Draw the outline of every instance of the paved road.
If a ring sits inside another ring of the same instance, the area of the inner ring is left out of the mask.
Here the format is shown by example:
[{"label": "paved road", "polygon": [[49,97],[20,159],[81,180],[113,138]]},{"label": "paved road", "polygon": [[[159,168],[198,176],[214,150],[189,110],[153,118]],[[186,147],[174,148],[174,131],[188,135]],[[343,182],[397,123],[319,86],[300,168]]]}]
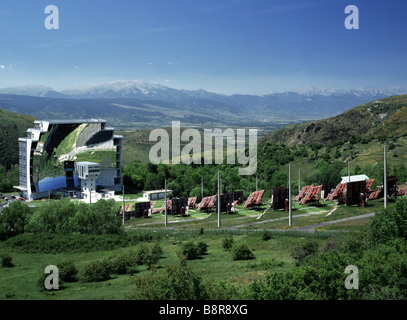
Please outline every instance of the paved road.
[{"label": "paved road", "polygon": [[[266,220],[253,222],[252,223],[244,224],[243,225],[227,227],[226,229],[232,230],[237,228],[239,229],[250,226],[262,224],[272,222],[286,220],[290,219],[289,218],[288,216],[284,216],[284,217]],[[315,212],[302,214],[301,214],[293,216],[293,219],[297,217],[305,217],[321,213],[326,211]]]},{"label": "paved road", "polygon": [[308,232],[314,232],[316,228],[322,227],[324,226],[331,225],[337,223],[343,222],[360,219],[371,217],[372,217],[376,214],[374,213],[369,213],[367,214],[339,219],[338,220],[328,221],[316,224],[309,226],[302,227],[294,229],[297,231]]},{"label": "paved road", "polygon": [[[330,225],[337,223],[360,219],[371,217],[375,215],[374,213],[369,213],[367,214],[339,219],[302,227],[291,229],[269,229],[269,231],[284,232],[316,232],[315,229],[325,226]],[[221,229],[228,230],[238,230],[245,231],[243,230],[254,231],[263,231],[268,229],[244,229],[246,227],[267,223],[275,221],[288,220],[288,215],[280,218],[266,220],[262,221],[258,221],[242,225],[226,227]],[[176,224],[179,222],[191,221],[195,221],[199,219],[187,219],[185,220],[175,221],[171,222],[172,226],[168,226],[160,229],[162,230],[169,229],[175,229],[186,226],[188,225],[177,226]],[[292,216],[294,220],[296,216],[297,217],[304,217],[314,215],[322,212],[312,212],[314,213],[309,213]],[[138,227],[126,227],[126,229],[141,229]],[[158,222],[157,224],[162,224],[162,222]],[[150,230],[153,228],[144,228]],[[331,232],[337,232],[335,231],[328,231]],[[202,219],[207,219],[205,218],[199,218]]]}]

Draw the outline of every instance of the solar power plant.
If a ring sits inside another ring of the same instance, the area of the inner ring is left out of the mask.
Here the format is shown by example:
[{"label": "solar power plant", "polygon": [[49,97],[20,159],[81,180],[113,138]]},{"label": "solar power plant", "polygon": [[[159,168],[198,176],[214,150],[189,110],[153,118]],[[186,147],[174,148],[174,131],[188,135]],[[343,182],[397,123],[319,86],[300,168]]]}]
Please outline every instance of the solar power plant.
[{"label": "solar power plant", "polygon": [[208,209],[212,209],[216,204],[218,195],[217,197],[217,195],[213,195],[212,197],[211,195],[209,202],[207,206]]},{"label": "solar power plant", "polygon": [[379,191],[375,191],[371,193],[368,199],[368,200],[372,200],[377,199],[382,191],[380,189]]},{"label": "solar power plant", "polygon": [[219,200],[221,208],[220,209],[221,212],[227,212],[228,206],[228,205],[233,203],[234,196],[233,191],[232,193],[226,194],[221,194]]},{"label": "solar power plant", "polygon": [[327,200],[333,200],[339,197],[346,192],[346,183],[341,183],[337,185],[334,191],[333,191],[328,195]]},{"label": "solar power plant", "polygon": [[209,202],[210,197],[204,197],[198,205],[198,211],[200,211],[204,209],[206,209],[207,205]]},{"label": "solar power plant", "polygon": [[173,198],[171,201],[171,214],[174,215],[184,215],[185,213],[185,209],[187,208],[188,204],[188,198]]},{"label": "solar power plant", "polygon": [[[289,197],[289,188],[276,188],[274,189],[273,190],[273,201],[272,206],[273,210],[285,209],[285,202]],[[306,188],[305,186],[303,189]]]},{"label": "solar power plant", "polygon": [[309,185],[311,186],[304,186],[301,190],[299,194],[295,197],[295,201],[300,201],[308,192],[313,186],[314,185]]},{"label": "solar power plant", "polygon": [[243,191],[235,191],[231,192],[233,193],[233,201],[235,201],[240,200],[242,203],[243,199]]},{"label": "solar power plant", "polygon": [[188,199],[188,207],[190,208],[194,208],[196,205],[197,197],[191,197],[189,198]]},{"label": "solar power plant", "polygon": [[[125,205],[125,211],[126,213],[131,211],[131,210],[133,206],[133,204],[129,204]],[[123,206],[121,206],[120,211],[121,216],[123,212]]]},{"label": "solar power plant", "polygon": [[201,201],[198,206],[198,211],[208,210],[213,208],[213,207],[216,203],[216,201],[217,195],[213,195],[215,196],[204,197]]},{"label": "solar power plant", "polygon": [[262,196],[264,192],[264,190],[259,190],[261,191],[258,191],[251,193],[245,203],[244,208],[245,208],[262,205]]},{"label": "solar power plant", "polygon": [[397,196],[407,195],[407,186],[404,187],[399,189],[399,190],[397,194]]},{"label": "solar power plant", "polygon": [[[328,198],[327,197],[331,191],[335,189],[337,184],[334,182],[324,182],[322,185],[322,189],[324,192],[324,198]],[[321,196],[322,198],[322,194],[321,192]]]},{"label": "solar power plant", "polygon": [[371,192],[375,191],[372,189],[371,188],[371,187],[375,179],[370,179],[366,181],[366,189],[370,191]]},{"label": "solar power plant", "polygon": [[140,203],[135,203],[135,208],[134,213],[135,214],[131,213],[131,216],[139,217],[144,216],[148,216],[148,212],[151,207],[151,203],[149,202],[138,202]]},{"label": "solar power plant", "polygon": [[387,178],[387,192],[389,196],[396,195],[397,193],[397,182],[398,178],[395,176],[390,176],[388,177]]},{"label": "solar power plant", "polygon": [[151,212],[154,214],[159,213],[161,213],[165,211],[165,205],[163,204],[164,205],[160,208],[152,208]]},{"label": "solar power plant", "polygon": [[300,204],[304,204],[307,202],[311,201],[315,201],[319,200],[318,192],[319,194],[322,188],[322,185],[319,186],[315,186],[311,188],[308,192],[302,199],[300,202]]},{"label": "solar power plant", "polygon": [[346,205],[360,204],[361,202],[361,193],[363,196],[366,192],[366,181],[357,181],[355,182],[348,182],[347,184],[346,199]]},{"label": "solar power plant", "polygon": [[[158,213],[164,213],[165,211],[165,202],[164,202],[161,208],[158,208],[152,209],[152,212],[153,214]],[[167,200],[167,211],[168,213],[171,209],[171,200]]]}]

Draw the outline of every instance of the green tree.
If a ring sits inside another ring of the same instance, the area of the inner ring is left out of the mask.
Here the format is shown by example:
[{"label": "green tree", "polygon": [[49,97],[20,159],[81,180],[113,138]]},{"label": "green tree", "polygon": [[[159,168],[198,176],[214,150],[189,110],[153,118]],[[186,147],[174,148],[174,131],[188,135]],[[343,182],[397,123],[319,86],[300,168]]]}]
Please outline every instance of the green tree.
[{"label": "green tree", "polygon": [[0,239],[6,239],[24,233],[27,227],[29,219],[31,218],[32,214],[31,210],[28,205],[20,201],[15,201],[12,203],[1,212],[0,217]]}]

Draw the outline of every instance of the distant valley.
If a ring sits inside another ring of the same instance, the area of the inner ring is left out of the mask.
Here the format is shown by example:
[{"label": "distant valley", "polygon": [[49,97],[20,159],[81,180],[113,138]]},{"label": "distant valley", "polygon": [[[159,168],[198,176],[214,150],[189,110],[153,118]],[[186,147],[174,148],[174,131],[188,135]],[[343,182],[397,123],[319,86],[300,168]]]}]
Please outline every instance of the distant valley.
[{"label": "distant valley", "polygon": [[265,134],[285,125],[311,120],[326,118],[337,115],[351,108],[366,102],[407,92],[404,88],[374,89],[332,90],[309,88],[304,90],[288,92],[278,92],[265,95],[223,95],[200,90],[178,90],[156,84],[134,81],[116,81],[95,85],[84,86],[58,92],[51,88],[36,85],[5,88],[0,89],[0,108],[15,112],[33,116],[43,119],[103,118],[112,126],[120,130],[135,130],[170,126],[172,121],[181,121],[182,126],[207,127],[249,127],[261,129]]}]

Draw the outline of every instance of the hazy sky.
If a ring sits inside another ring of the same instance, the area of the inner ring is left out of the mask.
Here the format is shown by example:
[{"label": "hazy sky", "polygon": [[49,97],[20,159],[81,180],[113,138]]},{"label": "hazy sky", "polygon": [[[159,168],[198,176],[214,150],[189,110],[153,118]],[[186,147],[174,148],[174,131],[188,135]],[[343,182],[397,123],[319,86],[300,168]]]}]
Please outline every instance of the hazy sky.
[{"label": "hazy sky", "polygon": [[[84,84],[118,80],[138,80],[155,82],[178,89],[203,89],[220,93],[248,93],[261,94],[276,90],[284,90],[307,87],[339,88],[407,86],[407,1],[401,0],[380,1],[366,0],[175,0],[0,0],[0,88],[28,84],[46,85],[58,90]],[[352,4],[359,8],[359,30],[346,30],[344,23],[346,18],[345,7]],[[59,10],[59,30],[47,30],[43,22],[50,15],[43,12],[47,5],[56,5]]]}]

